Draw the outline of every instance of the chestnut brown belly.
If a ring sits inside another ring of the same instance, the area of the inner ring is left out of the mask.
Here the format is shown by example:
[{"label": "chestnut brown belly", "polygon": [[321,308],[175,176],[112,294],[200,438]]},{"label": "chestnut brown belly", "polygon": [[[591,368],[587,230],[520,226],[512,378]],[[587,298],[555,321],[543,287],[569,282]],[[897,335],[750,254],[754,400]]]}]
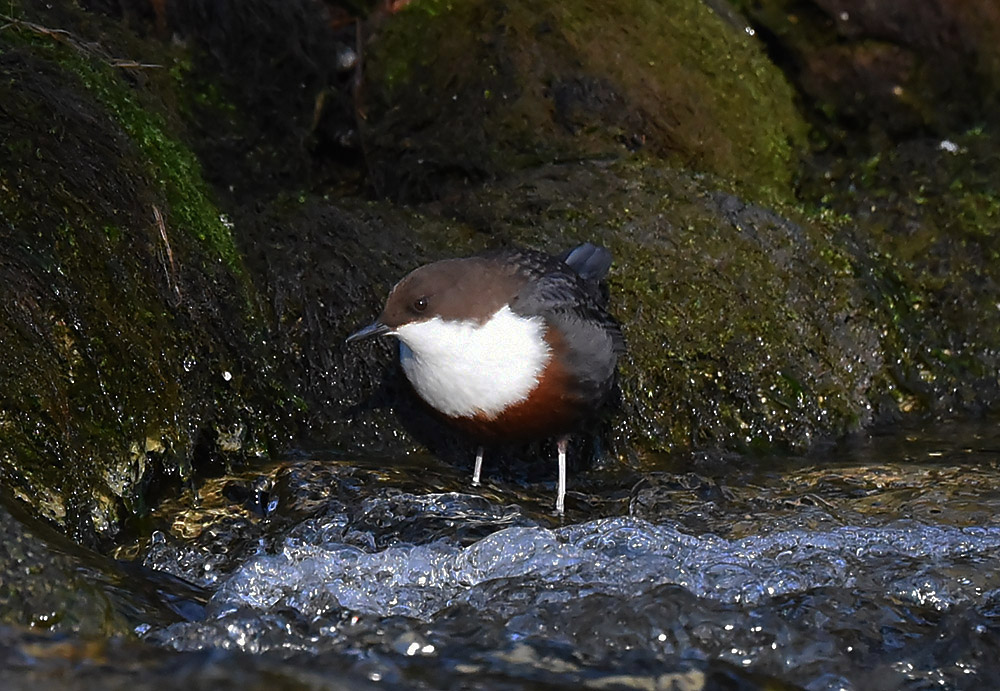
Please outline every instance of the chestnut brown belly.
[{"label": "chestnut brown belly", "polygon": [[509,407],[493,419],[480,415],[469,417],[444,417],[447,422],[474,439],[489,443],[522,442],[542,439],[571,432],[586,416],[588,411],[577,402],[547,389],[538,389],[527,400]]},{"label": "chestnut brown belly", "polygon": [[538,384],[525,400],[512,405],[492,418],[482,414],[466,417],[445,417],[446,421],[474,439],[488,443],[522,442],[542,439],[564,434],[571,431],[593,412],[586,404],[573,394],[575,387],[571,376],[559,363],[559,357],[553,357],[541,375]]}]

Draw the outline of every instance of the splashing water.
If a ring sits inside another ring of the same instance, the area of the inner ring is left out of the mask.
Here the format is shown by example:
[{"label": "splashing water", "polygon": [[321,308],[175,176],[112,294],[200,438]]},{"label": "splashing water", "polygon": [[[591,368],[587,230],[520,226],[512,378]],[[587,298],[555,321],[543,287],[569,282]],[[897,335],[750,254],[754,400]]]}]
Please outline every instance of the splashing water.
[{"label": "splashing water", "polygon": [[[758,689],[788,682],[809,689],[986,688],[1000,669],[1000,539],[997,452],[986,442],[983,453],[937,454],[942,466],[882,463],[758,473],[752,482],[717,491],[714,482],[666,473],[649,478],[633,490],[627,513],[555,527],[548,516],[460,491],[430,494],[386,488],[379,473],[342,463],[323,466],[324,498],[287,523],[233,522],[252,534],[226,558],[212,551],[213,540],[162,537],[149,550],[146,563],[212,586],[204,619],[146,629],[145,640],[176,650],[220,649],[277,655],[307,667],[338,666],[371,680],[410,686],[418,679],[435,678],[434,686],[493,687],[528,683],[660,688],[670,683],[736,684]],[[927,493],[962,495],[953,512],[945,502],[928,509]],[[210,580],[199,568],[200,557],[215,559]],[[304,477],[301,466],[284,477]]]}]

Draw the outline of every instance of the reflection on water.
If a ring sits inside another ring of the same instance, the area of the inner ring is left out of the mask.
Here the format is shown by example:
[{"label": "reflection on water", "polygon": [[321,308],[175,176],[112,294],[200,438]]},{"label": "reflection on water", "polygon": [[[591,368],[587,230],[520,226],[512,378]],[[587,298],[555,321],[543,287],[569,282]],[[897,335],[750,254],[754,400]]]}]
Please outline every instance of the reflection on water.
[{"label": "reflection on water", "polygon": [[[130,613],[142,642],[114,643],[149,660],[133,669],[132,686],[161,679],[169,660],[185,661],[190,679],[222,678],[248,689],[276,677],[287,687],[356,688],[360,685],[441,688],[595,687],[630,688],[983,689],[1000,685],[1000,426],[989,422],[937,424],[929,430],[903,430],[842,444],[808,458],[756,458],[716,454],[656,459],[661,471],[644,475],[603,470],[579,476],[564,523],[547,514],[552,488],[500,481],[474,494],[465,485],[466,473],[420,457],[397,463],[335,459],[291,462],[209,485],[160,509],[160,530],[129,553],[163,579],[177,577],[203,589],[205,602],[169,608],[183,617]],[[60,668],[44,656],[18,668],[25,674]],[[120,679],[123,663],[106,668],[106,681]]]}]

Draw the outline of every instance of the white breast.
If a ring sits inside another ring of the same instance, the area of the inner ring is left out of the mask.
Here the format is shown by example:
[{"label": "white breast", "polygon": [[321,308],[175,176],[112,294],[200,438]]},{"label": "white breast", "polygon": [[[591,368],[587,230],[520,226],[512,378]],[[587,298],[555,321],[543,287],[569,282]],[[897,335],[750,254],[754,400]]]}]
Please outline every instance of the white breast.
[{"label": "white breast", "polygon": [[478,414],[493,418],[510,405],[525,400],[535,387],[551,355],[549,347],[543,338],[545,326],[541,318],[527,318],[516,315],[506,305],[484,324],[468,321],[446,321],[439,318],[400,326],[395,332],[401,341],[400,358],[403,370],[419,395],[430,405],[445,415],[456,417],[468,417]]}]

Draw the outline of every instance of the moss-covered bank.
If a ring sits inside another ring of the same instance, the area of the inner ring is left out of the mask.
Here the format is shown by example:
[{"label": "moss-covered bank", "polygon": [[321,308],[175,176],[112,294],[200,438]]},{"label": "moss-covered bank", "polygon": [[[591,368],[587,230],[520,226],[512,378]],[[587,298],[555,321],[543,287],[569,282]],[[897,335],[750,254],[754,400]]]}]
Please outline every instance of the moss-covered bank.
[{"label": "moss-covered bank", "polygon": [[184,475],[191,466],[259,450],[274,438],[270,423],[258,417],[256,394],[268,388],[267,364],[256,345],[265,328],[231,234],[200,177],[198,161],[173,133],[137,84],[144,81],[141,72],[112,67],[103,52],[74,39],[63,40],[40,25],[10,24],[0,34],[0,139],[0,225],[5,239],[0,248],[0,275],[4,293],[0,335],[5,355],[0,360],[0,472],[5,486],[45,516],[81,537],[113,534],[123,513],[142,512],[151,487],[171,475]]}]

